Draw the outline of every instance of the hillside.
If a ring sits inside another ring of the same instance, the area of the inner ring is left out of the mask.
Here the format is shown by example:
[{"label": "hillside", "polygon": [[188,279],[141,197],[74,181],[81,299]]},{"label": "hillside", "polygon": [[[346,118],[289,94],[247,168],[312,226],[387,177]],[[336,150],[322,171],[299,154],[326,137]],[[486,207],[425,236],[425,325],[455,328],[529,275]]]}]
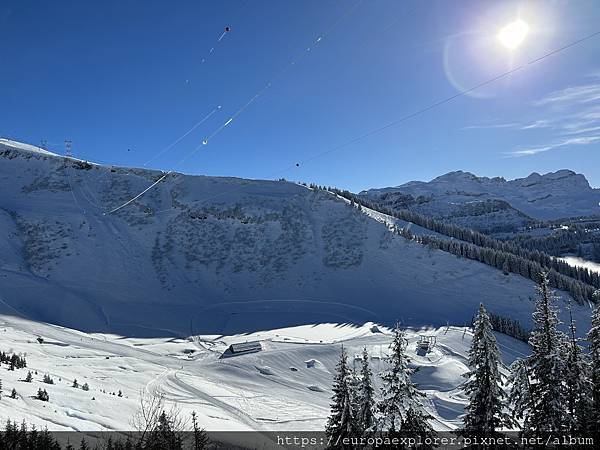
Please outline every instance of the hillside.
[{"label": "hillside", "polygon": [[378,201],[387,206],[408,209],[437,218],[442,218],[457,225],[473,227],[485,231],[505,231],[523,227],[531,221],[595,215],[600,214],[600,189],[592,188],[584,176],[568,170],[562,170],[544,175],[534,173],[525,178],[508,181],[500,177],[490,178],[477,176],[471,173],[459,171],[446,174],[427,182],[414,181],[395,187],[368,190],[360,193],[366,198]]},{"label": "hillside", "polygon": [[[413,325],[463,324],[469,322],[479,302],[484,301],[491,311],[528,321],[534,284],[518,275],[507,275],[488,266],[428,248],[390,233],[387,226],[330,194],[285,182],[263,181],[171,174],[145,195],[113,214],[106,213],[144,190],[163,175],[157,171],[102,166],[41,152],[23,145],[4,141],[0,148],[0,179],[4,188],[0,196],[0,249],[0,313],[11,314],[91,332],[109,332],[126,335],[165,336],[216,333],[227,334],[311,323],[374,321],[390,325],[397,319]],[[589,314],[582,309],[583,321]]]},{"label": "hillside", "polygon": [[[163,395],[170,408],[174,403],[186,418],[195,410],[201,425],[209,430],[322,430],[329,412],[332,378],[342,344],[352,360],[366,347],[370,353],[373,372],[378,375],[386,366],[384,359],[389,352],[390,330],[368,323],[358,327],[324,324],[280,329],[239,336],[197,336],[190,340],[166,338],[125,338],[113,335],[84,333],[12,318],[0,318],[1,348],[10,348],[27,354],[27,368],[9,371],[5,364],[0,369],[5,391],[18,390],[17,400],[5,395],[0,400],[0,422],[25,420],[32,424],[58,431],[130,430],[131,419],[138,409],[142,393]],[[434,418],[432,424],[436,430],[450,430],[458,428],[466,399],[460,387],[464,379],[461,375],[467,370],[467,355],[472,335],[470,330],[458,326],[424,330],[407,330],[408,352],[412,365],[420,368],[414,379],[426,395],[425,406]],[[529,352],[527,344],[500,334],[496,334],[506,365]],[[254,339],[261,341],[262,352],[223,359],[218,358],[230,343]],[[422,334],[437,336],[437,345],[429,354],[416,352],[416,342]],[[48,403],[32,398],[39,388],[46,389],[50,397]],[[23,382],[28,370],[35,374],[31,383]],[[40,333],[47,338],[44,344],[37,344],[36,338]],[[55,383],[42,383],[43,375],[49,375]],[[80,389],[86,382],[90,391]],[[72,386],[75,378],[80,388]],[[376,379],[377,392],[381,383]]]}]

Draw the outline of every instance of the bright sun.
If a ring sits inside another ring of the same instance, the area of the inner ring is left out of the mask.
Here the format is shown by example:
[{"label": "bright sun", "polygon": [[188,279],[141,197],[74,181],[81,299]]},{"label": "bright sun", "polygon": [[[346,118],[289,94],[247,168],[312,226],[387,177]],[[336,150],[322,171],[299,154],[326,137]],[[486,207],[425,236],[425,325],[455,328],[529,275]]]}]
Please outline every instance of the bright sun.
[{"label": "bright sun", "polygon": [[508,49],[513,50],[519,47],[525,39],[529,31],[529,27],[527,23],[521,19],[517,19],[500,29],[497,36],[499,41]]}]

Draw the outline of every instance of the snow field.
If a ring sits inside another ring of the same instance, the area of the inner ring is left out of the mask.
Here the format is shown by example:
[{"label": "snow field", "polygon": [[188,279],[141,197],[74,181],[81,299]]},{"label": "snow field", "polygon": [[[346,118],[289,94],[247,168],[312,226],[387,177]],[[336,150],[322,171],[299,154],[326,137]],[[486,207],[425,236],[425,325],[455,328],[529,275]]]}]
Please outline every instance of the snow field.
[{"label": "snow field", "polygon": [[[26,352],[28,368],[9,372],[3,364],[0,372],[5,394],[0,401],[0,421],[25,419],[38,427],[47,427],[51,430],[71,430],[86,431],[131,429],[130,419],[138,409],[140,395],[163,395],[169,408],[174,405],[186,416],[196,411],[201,425],[209,430],[322,430],[329,411],[332,378],[342,344],[350,356],[350,364],[358,366],[363,347],[368,347],[374,374],[384,370],[391,334],[389,329],[370,323],[360,326],[333,324],[310,325],[231,336],[198,336],[188,339],[132,339],[111,335],[89,334],[50,325],[39,324],[9,316],[0,316],[0,350]],[[457,428],[466,401],[460,390],[471,336],[469,331],[460,327],[442,327],[434,329],[409,329],[407,334],[412,365],[420,369],[413,378],[426,394],[426,407],[435,418],[434,426],[441,430]],[[219,357],[231,342],[261,340],[263,351],[224,359]],[[515,358],[528,352],[526,344],[498,334],[505,364],[510,364]],[[436,335],[437,345],[427,355],[417,351],[416,343],[422,334]],[[42,402],[33,398],[40,387],[49,391],[50,402]],[[86,381],[90,387],[89,392],[71,386],[75,377],[81,387]],[[37,371],[32,383],[23,382],[28,370]],[[51,375],[55,384],[44,384],[41,380],[45,374]],[[14,386],[20,397],[13,400],[7,396]],[[40,345],[35,339],[42,335],[46,341]],[[124,397],[114,396],[120,389]]]}]

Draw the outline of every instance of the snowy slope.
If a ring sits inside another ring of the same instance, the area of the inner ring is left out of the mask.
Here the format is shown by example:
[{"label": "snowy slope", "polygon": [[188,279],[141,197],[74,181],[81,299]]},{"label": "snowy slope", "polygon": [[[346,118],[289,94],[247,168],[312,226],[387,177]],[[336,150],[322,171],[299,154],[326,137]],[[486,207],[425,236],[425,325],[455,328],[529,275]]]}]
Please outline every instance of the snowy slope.
[{"label": "snowy slope", "polygon": [[40,147],[4,138],[0,138],[0,147],[6,149],[18,149],[23,152],[37,154],[41,155],[58,156],[54,153],[48,151]]},{"label": "snowy slope", "polygon": [[523,226],[529,218],[540,219],[551,219],[595,215],[600,214],[600,189],[591,188],[585,177],[568,170],[562,170],[544,175],[534,173],[525,178],[507,181],[499,177],[493,178],[479,177],[467,172],[457,171],[436,178],[429,182],[419,182],[415,181],[396,187],[363,191],[361,195],[400,207],[405,207],[432,216],[449,219],[458,224],[470,226],[479,226],[490,224]]},{"label": "snowy slope", "polygon": [[227,334],[319,322],[356,323],[374,321],[390,325],[397,320],[413,325],[465,324],[483,300],[491,311],[522,319],[526,325],[531,311],[532,282],[515,275],[507,276],[488,266],[429,249],[390,233],[386,225],[329,194],[289,183],[171,174],[145,195],[114,214],[106,213],[144,190],[162,176],[162,172],[102,166],[39,152],[3,141],[0,145],[0,250],[0,312],[92,332],[108,332],[131,336],[182,336],[212,333]]},{"label": "snowy slope", "polygon": [[[15,388],[19,394],[18,400],[4,396],[0,401],[0,423],[8,418],[27,421],[52,430],[75,430],[82,431],[131,429],[130,418],[138,410],[141,393],[165,395],[169,407],[175,403],[185,417],[196,410],[201,425],[210,430],[323,430],[330,403],[332,378],[342,343],[350,356],[350,363],[366,346],[372,357],[371,362],[375,375],[385,369],[385,358],[391,338],[389,330],[369,323],[359,327],[324,324],[257,332],[249,335],[225,336],[198,336],[191,340],[167,338],[125,338],[114,335],[90,334],[9,317],[0,318],[0,348],[27,353],[28,368],[9,372],[4,365],[0,370],[5,392]],[[408,349],[412,363],[420,368],[415,380],[426,394],[427,409],[434,417],[433,426],[440,431],[457,428],[466,401],[458,386],[463,382],[471,336],[470,331],[459,327],[408,331],[409,344]],[[263,348],[262,352],[223,359],[218,359],[228,343],[259,339]],[[528,354],[527,345],[502,335],[497,335],[505,364],[509,364],[516,358]],[[438,345],[427,355],[417,354],[415,344],[421,334],[436,335]],[[47,404],[31,398],[41,386],[51,395]],[[21,382],[28,370],[36,372],[32,383]],[[75,377],[80,385],[88,383],[90,391],[72,387]],[[53,386],[40,381],[46,373],[54,379]],[[42,346],[35,341],[39,334],[47,340]],[[122,397],[115,395],[120,389]]]}]

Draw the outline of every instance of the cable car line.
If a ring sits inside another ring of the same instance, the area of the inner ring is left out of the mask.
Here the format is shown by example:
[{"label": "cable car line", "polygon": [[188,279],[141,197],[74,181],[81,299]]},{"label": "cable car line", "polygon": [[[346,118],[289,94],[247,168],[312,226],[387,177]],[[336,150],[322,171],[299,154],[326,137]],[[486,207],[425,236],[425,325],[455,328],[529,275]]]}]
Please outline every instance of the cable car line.
[{"label": "cable car line", "polygon": [[[130,204],[160,182],[168,175],[173,172],[176,167],[184,162],[204,146],[208,145],[211,139],[217,135],[229,125],[253,103],[262,96],[264,92],[270,88],[274,82],[282,76],[293,66],[299,62],[334,29],[335,29],[340,22],[361,4],[364,0],[358,0],[339,17],[325,32],[321,34],[314,40],[313,44],[298,54],[298,56],[285,65],[278,73],[243,105],[231,116],[211,133],[194,149],[167,172],[157,181],[133,198],[121,205],[107,212],[103,213],[104,215],[111,214]],[[227,29],[224,33],[228,33]]]},{"label": "cable car line", "polygon": [[211,117],[219,110],[221,109],[221,106],[219,105],[210,112],[194,125],[187,131],[173,142],[165,147],[156,154],[146,162],[142,166],[145,167],[151,162],[161,156],[176,145]]},{"label": "cable car line", "polygon": [[[520,71],[544,60],[593,38],[600,35],[600,30],[556,49],[550,51],[539,57],[533,59],[514,68],[479,83],[467,89],[433,103],[418,110],[403,116],[382,126],[369,131],[346,142],[314,155],[301,161],[295,163],[282,170],[273,173],[265,178],[268,179],[282,174],[296,167],[300,167],[300,163],[306,163],[314,160],[326,155],[343,149],[355,143],[395,126],[463,96],[475,90],[493,83],[514,73]],[[198,201],[205,202],[219,196],[235,192],[235,189],[213,195]],[[171,208],[157,212],[165,212],[173,209]]]},{"label": "cable car line", "polygon": [[[301,162],[306,163],[331,153],[338,151],[355,143],[363,140],[402,123],[408,120],[423,114],[431,110],[454,100],[480,88],[488,85],[537,63],[543,60],[595,37],[600,35],[600,30],[561,47],[553,50],[539,57],[522,64],[516,67],[477,84],[465,90],[460,91],[455,94],[435,102],[418,110],[403,116],[382,126],[366,132],[365,133],[346,142],[324,151],[305,159]],[[276,175],[287,171],[294,167],[298,167],[298,163],[276,173]]]},{"label": "cable car line", "polygon": [[298,63],[312,51],[314,47],[321,43],[325,37],[329,34],[338,26],[340,22],[358,7],[364,0],[359,0],[345,11],[325,32],[320,34],[313,40],[312,44],[301,51],[293,58],[273,77],[249,99],[246,103],[236,110],[232,116],[223,124],[216,128],[208,137],[203,140],[203,145],[208,145],[211,139],[217,135],[234,120],[259,98],[280,78],[293,66],[294,66]]}]

